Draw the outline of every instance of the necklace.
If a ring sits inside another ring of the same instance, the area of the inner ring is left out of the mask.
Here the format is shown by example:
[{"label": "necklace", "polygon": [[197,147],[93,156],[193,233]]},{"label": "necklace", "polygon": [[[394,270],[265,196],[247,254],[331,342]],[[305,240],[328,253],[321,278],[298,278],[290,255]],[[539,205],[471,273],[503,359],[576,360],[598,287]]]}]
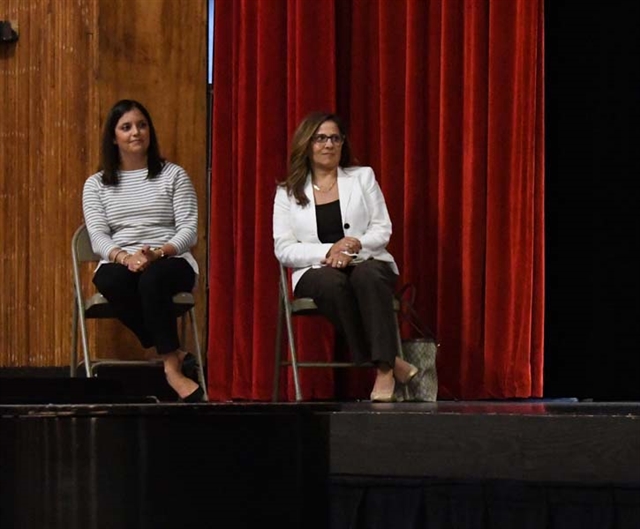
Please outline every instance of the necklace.
[{"label": "necklace", "polygon": [[334,179],[327,189],[323,190],[320,186],[315,183],[313,183],[313,187],[316,191],[321,192],[327,193],[328,192],[333,188],[337,180],[338,179]]}]

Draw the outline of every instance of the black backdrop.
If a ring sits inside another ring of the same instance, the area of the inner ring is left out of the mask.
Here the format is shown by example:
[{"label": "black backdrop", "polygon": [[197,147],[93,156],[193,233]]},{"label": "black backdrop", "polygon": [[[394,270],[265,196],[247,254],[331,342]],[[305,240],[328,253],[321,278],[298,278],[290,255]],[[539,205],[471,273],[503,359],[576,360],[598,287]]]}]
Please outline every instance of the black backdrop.
[{"label": "black backdrop", "polygon": [[640,2],[628,0],[586,3],[580,0],[548,0],[545,4],[546,42],[546,241],[547,271],[545,349],[545,396],[590,398],[601,401],[640,400],[640,256],[639,203],[640,169]]}]

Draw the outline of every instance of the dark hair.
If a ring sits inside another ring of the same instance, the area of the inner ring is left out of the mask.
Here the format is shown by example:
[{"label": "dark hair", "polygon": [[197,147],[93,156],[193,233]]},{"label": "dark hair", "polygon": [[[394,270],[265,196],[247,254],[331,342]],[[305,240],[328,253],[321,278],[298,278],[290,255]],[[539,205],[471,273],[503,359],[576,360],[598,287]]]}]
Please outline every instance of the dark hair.
[{"label": "dark hair", "polygon": [[335,122],[344,139],[339,163],[340,167],[349,167],[352,163],[350,146],[345,125],[337,115],[324,112],[312,112],[301,121],[293,135],[291,143],[287,178],[280,185],[287,188],[288,193],[293,195],[301,206],[305,206],[310,202],[304,191],[307,175],[312,169],[310,155],[312,137],[324,122],[330,121]]},{"label": "dark hair", "polygon": [[150,139],[147,155],[148,178],[153,179],[160,173],[164,165],[164,160],[160,155],[158,142],[154,126],[150,115],[146,108],[138,101],[125,99],[117,102],[108,113],[103,129],[101,145],[100,164],[99,170],[103,171],[102,182],[106,185],[118,185],[118,171],[121,161],[118,147],[115,143],[115,129],[118,122],[124,114],[134,109],[138,109],[143,114],[149,125]]}]

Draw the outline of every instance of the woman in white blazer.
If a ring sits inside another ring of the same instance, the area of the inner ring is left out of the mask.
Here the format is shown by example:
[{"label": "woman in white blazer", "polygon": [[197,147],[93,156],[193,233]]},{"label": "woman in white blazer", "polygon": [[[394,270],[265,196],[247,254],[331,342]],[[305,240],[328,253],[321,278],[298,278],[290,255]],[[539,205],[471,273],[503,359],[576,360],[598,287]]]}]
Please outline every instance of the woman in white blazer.
[{"label": "woman in white blazer", "polygon": [[398,269],[393,257],[386,249],[393,229],[383,195],[371,167],[352,166],[349,143],[342,121],[334,114],[314,112],[303,119],[293,136],[287,178],[278,185],[274,202],[273,219],[274,252],[277,258],[283,265],[293,270],[292,279],[295,297],[313,297],[320,312],[326,316],[344,336],[355,361],[359,363],[372,362],[378,370],[371,396],[372,401],[392,402],[396,381],[407,384],[417,372],[417,368],[398,357],[395,316],[393,308],[393,294],[398,275]]}]

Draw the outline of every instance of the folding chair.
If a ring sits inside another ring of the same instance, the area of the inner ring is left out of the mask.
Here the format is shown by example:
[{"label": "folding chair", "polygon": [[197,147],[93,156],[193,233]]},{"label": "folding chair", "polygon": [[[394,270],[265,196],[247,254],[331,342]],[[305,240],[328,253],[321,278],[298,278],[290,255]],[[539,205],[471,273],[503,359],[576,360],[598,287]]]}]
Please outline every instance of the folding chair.
[{"label": "folding chair", "polygon": [[[357,364],[353,362],[325,361],[299,361],[295,343],[295,336],[293,326],[293,316],[320,315],[317,306],[312,298],[294,298],[291,292],[289,276],[285,267],[279,262],[280,275],[279,280],[279,294],[275,352],[274,379],[272,401],[277,403],[279,396],[280,369],[284,367],[291,367],[292,371],[295,391],[295,398],[297,402],[304,401],[299,378],[299,369],[308,367],[319,368],[336,368],[373,367],[373,364]],[[286,324],[288,347],[288,359],[286,351],[283,356],[282,337],[283,323]],[[396,325],[398,345],[398,354],[402,357],[402,351],[400,329],[396,319]],[[394,309],[397,313],[400,308],[399,300],[394,297]]]},{"label": "folding chair", "polygon": [[[88,343],[86,319],[114,319],[116,316],[110,304],[102,294],[96,293],[85,300],[82,290],[80,263],[91,262],[97,263],[101,258],[93,252],[86,225],[82,224],[73,235],[71,246],[74,282],[74,297],[72,327],[72,344],[70,364],[70,377],[76,377],[78,368],[84,364],[86,377],[94,377],[97,366],[104,365],[138,366],[161,363],[161,360],[124,360],[109,358],[94,358],[90,353]],[[181,342],[185,344],[187,321],[187,315],[191,326],[196,358],[198,363],[198,381],[205,393],[205,399],[207,394],[204,373],[204,365],[198,335],[195,310],[195,298],[191,292],[182,292],[175,295],[173,299],[176,317],[181,319]],[[83,358],[79,363],[77,354],[78,338],[78,328],[79,328],[83,351]]]}]

